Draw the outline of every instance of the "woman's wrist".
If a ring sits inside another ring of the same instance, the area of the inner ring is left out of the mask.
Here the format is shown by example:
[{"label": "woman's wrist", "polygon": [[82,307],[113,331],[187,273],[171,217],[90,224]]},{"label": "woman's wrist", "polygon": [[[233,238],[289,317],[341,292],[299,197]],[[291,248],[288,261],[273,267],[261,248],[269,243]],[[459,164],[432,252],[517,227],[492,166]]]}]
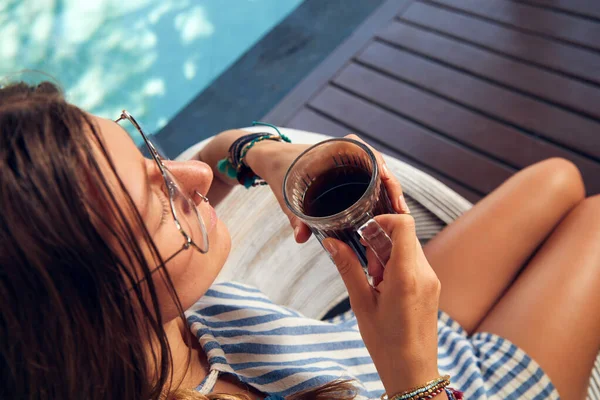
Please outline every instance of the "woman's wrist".
[{"label": "woman's wrist", "polygon": [[231,130],[222,132],[214,137],[206,146],[202,148],[194,158],[195,159],[205,162],[211,167],[215,177],[220,181],[230,186],[238,184],[236,180],[228,177],[220,172],[219,171],[217,165],[220,160],[229,156],[229,148],[236,139],[249,133],[248,132],[237,130]]},{"label": "woman's wrist", "polygon": [[257,175],[263,178],[271,171],[275,171],[280,168],[283,159],[281,156],[289,145],[288,143],[269,140],[256,143],[246,154],[245,161],[246,165]]},{"label": "woman's wrist", "polygon": [[444,398],[447,397],[444,393],[446,388],[448,388],[450,384],[450,376],[446,375],[442,376],[436,373],[437,374],[430,375],[430,378],[422,378],[415,382],[419,382],[421,383],[406,384],[402,387],[394,388],[390,390],[386,388],[386,392],[385,396],[382,396],[382,399],[394,400],[417,399],[433,398],[428,396]]},{"label": "woman's wrist", "polygon": [[386,392],[390,398],[394,395],[405,391],[411,388],[419,386],[440,376],[436,367],[435,370],[422,371],[408,370],[396,370],[396,374],[394,376],[387,379],[382,379]]},{"label": "woman's wrist", "polygon": [[391,397],[393,395],[423,384],[440,376],[438,366],[437,347],[434,355],[432,351],[421,352],[418,354],[402,352],[391,357],[391,352],[386,352],[388,357],[374,357],[374,361],[387,394]]}]

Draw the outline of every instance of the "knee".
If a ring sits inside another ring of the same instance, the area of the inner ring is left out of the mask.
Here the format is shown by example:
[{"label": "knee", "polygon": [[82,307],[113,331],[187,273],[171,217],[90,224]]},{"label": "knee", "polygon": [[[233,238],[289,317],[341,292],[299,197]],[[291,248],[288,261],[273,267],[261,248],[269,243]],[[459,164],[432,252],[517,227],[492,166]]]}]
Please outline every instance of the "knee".
[{"label": "knee", "polygon": [[600,195],[595,195],[585,199],[581,202],[578,205],[573,212],[575,214],[587,224],[591,226],[598,226],[600,223]]},{"label": "knee", "polygon": [[580,171],[574,163],[566,159],[560,158],[551,158],[533,165],[529,168],[535,169],[537,183],[543,186],[541,189],[548,195],[567,201],[572,205],[580,203],[585,197],[585,186]]}]

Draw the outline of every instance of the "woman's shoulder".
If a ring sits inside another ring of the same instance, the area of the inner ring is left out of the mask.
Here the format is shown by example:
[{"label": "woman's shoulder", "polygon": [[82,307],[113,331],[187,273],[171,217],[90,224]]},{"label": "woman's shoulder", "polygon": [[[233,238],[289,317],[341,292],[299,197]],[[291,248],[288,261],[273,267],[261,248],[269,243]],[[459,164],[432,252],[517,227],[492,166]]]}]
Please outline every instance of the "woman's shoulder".
[{"label": "woman's shoulder", "polygon": [[185,312],[187,317],[195,315],[207,318],[219,317],[220,320],[234,319],[239,318],[241,314],[254,315],[259,315],[280,314],[292,317],[304,318],[301,314],[296,311],[290,309],[273,303],[270,299],[259,290],[249,285],[236,282],[222,282],[214,284],[192,307]]},{"label": "woman's shoulder", "polygon": [[240,283],[227,282],[214,285],[186,314],[191,333],[198,339],[206,354],[212,368],[236,375],[243,381],[266,393],[292,394],[305,387],[328,383],[341,377],[355,380],[362,393],[366,389],[360,382],[372,379],[376,391],[381,391],[375,368],[357,330],[341,321],[337,324],[306,317],[294,310],[275,304],[257,289]]},{"label": "woman's shoulder", "polygon": [[330,325],[340,325],[339,328],[346,329],[355,329],[355,318],[351,312],[327,321],[322,321],[307,317],[295,310],[274,303],[259,290],[252,286],[236,282],[220,282],[212,286],[191,308],[186,311],[186,316],[190,324],[196,322],[209,326],[215,325],[224,326],[261,324],[278,321],[277,325],[309,326]]},{"label": "woman's shoulder", "polygon": [[214,283],[200,300],[200,302],[204,300],[207,301],[213,301],[216,299],[239,300],[260,300],[272,303],[269,298],[258,289],[250,285],[242,283],[230,281],[225,282]]}]

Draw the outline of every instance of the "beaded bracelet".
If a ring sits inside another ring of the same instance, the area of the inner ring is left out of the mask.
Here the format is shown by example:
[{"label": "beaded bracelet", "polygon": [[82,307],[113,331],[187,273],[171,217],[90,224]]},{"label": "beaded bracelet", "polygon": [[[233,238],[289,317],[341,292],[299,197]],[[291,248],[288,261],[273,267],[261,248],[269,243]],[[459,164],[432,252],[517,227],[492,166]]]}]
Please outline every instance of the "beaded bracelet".
[{"label": "beaded bracelet", "polygon": [[449,381],[443,381],[435,385],[422,388],[417,390],[403,395],[397,395],[392,398],[392,400],[412,400],[431,399],[439,394],[449,385]]},{"label": "beaded bracelet", "polygon": [[450,375],[444,375],[417,387],[412,388],[388,398],[387,393],[381,396],[381,400],[411,400],[430,399],[441,393],[450,383]]},{"label": "beaded bracelet", "polygon": [[240,184],[247,188],[268,184],[261,177],[255,174],[252,170],[245,162],[245,158],[248,152],[256,143],[266,140],[283,141],[291,143],[290,139],[281,133],[277,127],[273,125],[261,122],[253,121],[252,125],[255,126],[257,125],[268,126],[276,130],[279,135],[275,135],[268,133],[255,133],[243,136],[233,142],[228,151],[230,156],[217,162],[217,167],[220,172],[233,179],[237,179]]},{"label": "beaded bracelet", "polygon": [[456,390],[450,387],[447,387],[443,389],[445,390],[445,391],[449,400],[463,400],[464,396],[463,392]]}]

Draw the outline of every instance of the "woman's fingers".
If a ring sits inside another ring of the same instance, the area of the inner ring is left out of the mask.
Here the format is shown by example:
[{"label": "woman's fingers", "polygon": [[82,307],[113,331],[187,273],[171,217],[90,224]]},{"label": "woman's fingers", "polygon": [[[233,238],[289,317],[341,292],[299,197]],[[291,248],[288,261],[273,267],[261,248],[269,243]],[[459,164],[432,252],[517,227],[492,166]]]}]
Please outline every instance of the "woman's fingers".
[{"label": "woman's fingers", "polygon": [[407,214],[411,212],[408,207],[404,198],[401,184],[391,172],[388,167],[382,155],[376,150],[358,136],[354,134],[346,135],[346,138],[352,139],[360,142],[366,145],[374,154],[377,160],[380,173],[381,179],[385,186],[395,211],[400,214]]},{"label": "woman's fingers", "polygon": [[291,226],[294,232],[293,232],[295,240],[298,244],[305,243],[309,239],[311,235],[311,231],[309,227],[290,211],[286,208],[283,209],[289,220]]},{"label": "woman's fingers", "polygon": [[390,236],[393,245],[391,255],[389,260],[385,267],[384,274],[384,279],[396,282],[409,284],[415,275],[418,263],[417,244],[415,225],[414,219],[410,215],[404,214],[396,215],[384,215],[376,216],[375,219],[386,233]]},{"label": "woman's fingers", "polygon": [[383,170],[386,170],[387,178],[382,173],[382,181],[385,186],[394,209],[397,213],[402,214],[409,214],[410,211],[406,203],[400,182],[393,176],[387,167],[384,166]]},{"label": "woman's fingers", "polygon": [[296,242],[300,244],[305,243],[310,237],[312,232],[311,231],[309,227],[305,224],[301,222],[299,222],[299,224],[295,226],[294,230],[294,234]]},{"label": "woman's fingers", "polygon": [[384,267],[378,259],[374,252],[369,248],[367,247],[366,255],[369,275],[374,278],[383,276]]},{"label": "woman's fingers", "polygon": [[298,244],[305,243],[309,239],[312,233],[309,227],[304,223],[286,206],[282,196],[275,193],[275,195],[282,210],[287,217],[292,228],[295,240]]},{"label": "woman's fingers", "polygon": [[353,250],[344,242],[331,238],[327,238],[323,241],[323,245],[330,255],[340,274],[348,291],[352,308],[356,314],[370,310],[373,298],[371,288],[367,280],[363,270],[361,264]]}]

